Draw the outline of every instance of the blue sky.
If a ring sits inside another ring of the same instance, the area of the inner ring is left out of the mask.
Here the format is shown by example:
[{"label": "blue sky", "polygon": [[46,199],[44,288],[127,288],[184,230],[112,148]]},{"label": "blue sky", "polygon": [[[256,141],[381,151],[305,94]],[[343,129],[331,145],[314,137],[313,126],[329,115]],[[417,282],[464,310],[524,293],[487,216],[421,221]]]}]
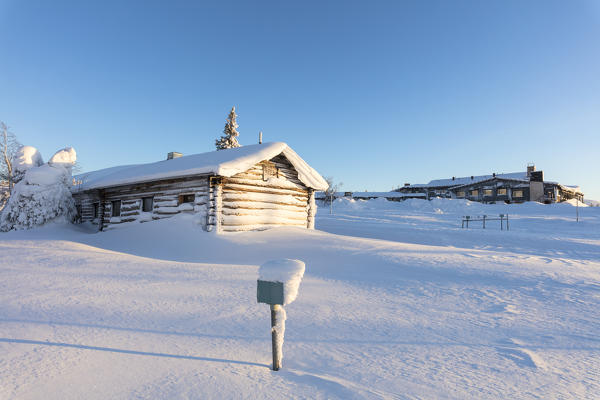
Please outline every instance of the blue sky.
[{"label": "blue sky", "polygon": [[0,1],[0,119],[8,124],[23,143],[38,147],[46,159],[63,146],[74,146],[84,171],[129,163],[149,162],[163,159],[170,150],[190,154],[214,150],[214,140],[221,135],[229,108],[237,106],[241,144],[257,143],[258,132],[262,130],[266,141],[285,141],[322,174],[343,182],[345,190],[389,190],[405,182],[422,183],[431,179],[523,170],[529,161],[544,171],[546,179],[581,185],[588,198],[600,199],[600,1],[350,1],[198,2],[169,1],[158,2]]}]

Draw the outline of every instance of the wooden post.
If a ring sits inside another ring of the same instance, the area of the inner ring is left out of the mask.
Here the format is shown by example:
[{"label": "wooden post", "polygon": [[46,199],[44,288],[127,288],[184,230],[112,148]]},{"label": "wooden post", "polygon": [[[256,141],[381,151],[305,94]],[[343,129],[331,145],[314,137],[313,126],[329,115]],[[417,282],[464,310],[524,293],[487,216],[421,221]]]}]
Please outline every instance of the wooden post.
[{"label": "wooden post", "polygon": [[504,214],[500,214],[501,228],[502,231],[503,229],[503,220]]},{"label": "wooden post", "polygon": [[506,217],[507,227],[507,232],[509,229],[509,216],[507,213]]},{"label": "wooden post", "polygon": [[281,367],[280,362],[282,357],[279,353],[279,346],[277,345],[279,337],[280,332],[276,329],[278,309],[282,306],[276,304],[274,305],[270,305],[271,315],[271,321],[272,343],[272,347],[273,369],[274,371],[278,371]]},{"label": "wooden post", "polygon": [[483,215],[483,229],[485,229],[485,227],[486,215]]}]

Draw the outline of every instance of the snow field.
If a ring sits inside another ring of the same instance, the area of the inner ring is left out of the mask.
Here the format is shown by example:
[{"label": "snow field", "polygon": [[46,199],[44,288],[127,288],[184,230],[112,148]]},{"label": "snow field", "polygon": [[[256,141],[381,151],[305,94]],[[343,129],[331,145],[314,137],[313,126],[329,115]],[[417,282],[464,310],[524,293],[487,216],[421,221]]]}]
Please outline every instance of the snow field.
[{"label": "snow field", "polygon": [[[377,201],[335,203],[333,217],[324,206],[317,214],[317,231],[293,228],[219,235],[203,233],[188,214],[91,235],[82,227],[49,226],[34,230],[0,234],[0,398],[38,399],[69,398],[451,398],[596,398],[600,396],[600,317],[600,208],[580,209],[581,223],[574,223],[574,206],[485,205],[456,201],[411,201],[401,203]],[[270,371],[271,354],[269,306],[255,303],[259,264],[278,258],[301,259],[307,264],[297,300],[288,306],[282,371]],[[475,228],[461,231],[459,216],[506,211],[511,215],[511,231]]]}]

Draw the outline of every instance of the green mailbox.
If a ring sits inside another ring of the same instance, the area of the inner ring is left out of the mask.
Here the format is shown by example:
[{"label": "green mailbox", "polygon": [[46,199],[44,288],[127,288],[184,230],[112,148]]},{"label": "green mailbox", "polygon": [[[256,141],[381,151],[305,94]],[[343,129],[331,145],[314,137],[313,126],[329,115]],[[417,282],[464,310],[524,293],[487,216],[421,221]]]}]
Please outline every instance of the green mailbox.
[{"label": "green mailbox", "polygon": [[260,303],[264,303],[272,305],[282,305],[284,302],[284,287],[282,282],[271,281],[257,280],[257,301]]}]

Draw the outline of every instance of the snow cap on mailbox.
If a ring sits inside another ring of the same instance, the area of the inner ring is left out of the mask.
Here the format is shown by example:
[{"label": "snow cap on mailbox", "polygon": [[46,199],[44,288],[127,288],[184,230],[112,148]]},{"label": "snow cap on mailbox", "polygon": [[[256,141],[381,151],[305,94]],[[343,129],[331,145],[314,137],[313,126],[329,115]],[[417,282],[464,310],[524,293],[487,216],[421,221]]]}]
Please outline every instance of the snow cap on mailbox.
[{"label": "snow cap on mailbox", "polygon": [[283,301],[282,305],[288,305],[296,299],[298,293],[299,285],[302,279],[305,269],[305,263],[299,260],[293,259],[281,259],[269,261],[260,266],[259,271],[259,281],[280,282],[283,284]]}]

